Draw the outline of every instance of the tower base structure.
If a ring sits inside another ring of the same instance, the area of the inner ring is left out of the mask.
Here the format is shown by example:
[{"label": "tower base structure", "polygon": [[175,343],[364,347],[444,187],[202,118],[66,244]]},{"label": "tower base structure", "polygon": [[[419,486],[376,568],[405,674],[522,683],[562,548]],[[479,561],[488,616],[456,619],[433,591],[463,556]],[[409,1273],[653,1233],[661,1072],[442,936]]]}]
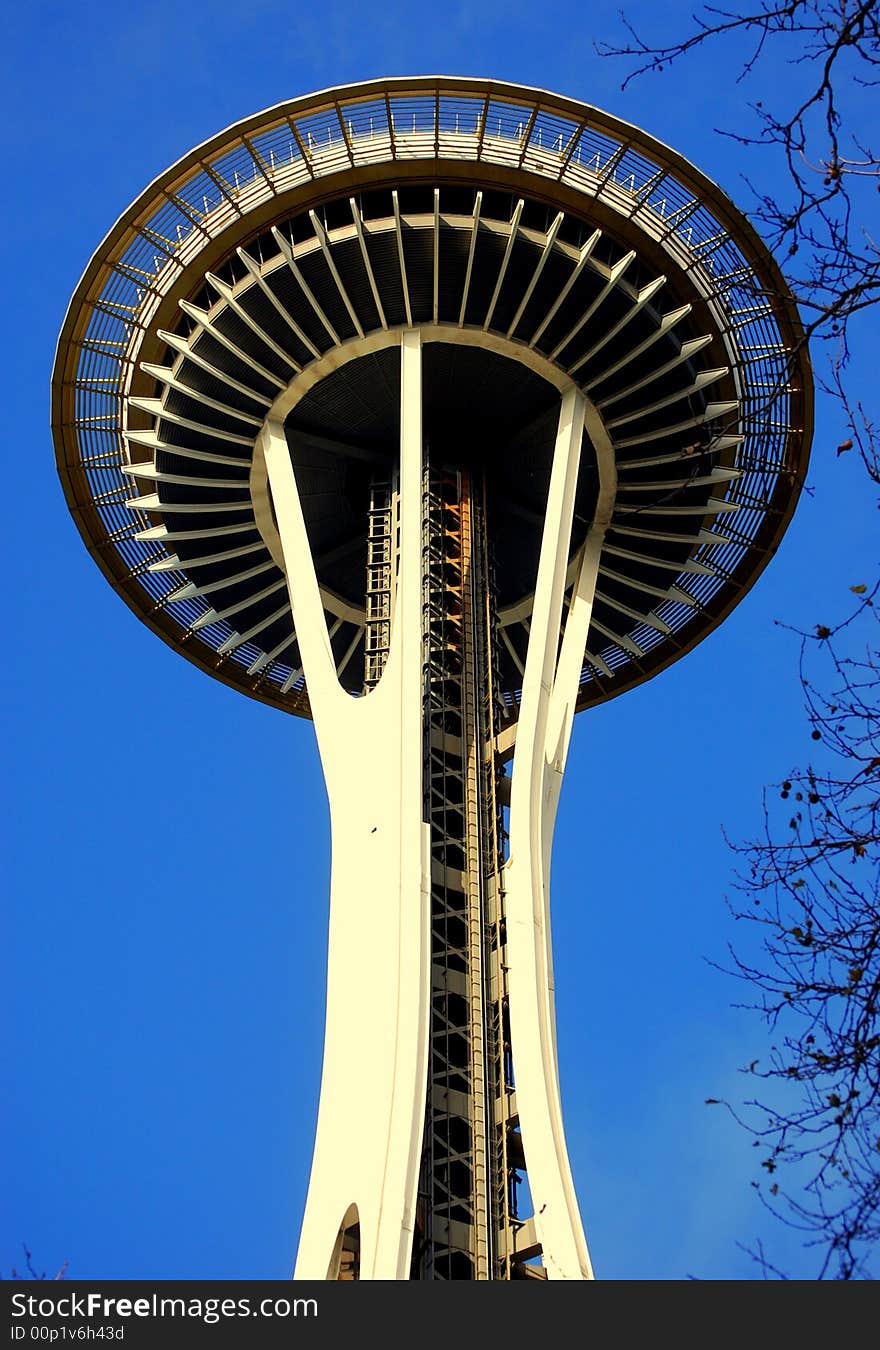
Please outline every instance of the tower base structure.
[{"label": "tower base structure", "polygon": [[[330,939],[324,1065],[312,1172],[296,1270],[297,1278],[590,1278],[592,1273],[566,1153],[557,1068],[549,905],[550,852],[602,546],[616,494],[614,457],[598,418],[577,386],[548,372],[559,391],[558,421],[515,741],[499,736],[495,707],[491,568],[478,481],[465,471],[431,463],[422,416],[423,344],[451,336],[413,328],[400,332],[400,469],[379,536],[389,547],[370,566],[384,572],[378,625],[368,631],[377,651],[388,633],[379,679],[364,697],[355,700],[339,683],[297,484],[295,444],[289,448],[282,421],[297,401],[294,381],[277,413],[269,410],[260,439],[330,804],[332,840]],[[581,446],[589,422],[601,484],[595,517],[577,557],[567,616],[563,616]],[[531,1202],[526,1213],[517,1193],[525,1175]]]}]

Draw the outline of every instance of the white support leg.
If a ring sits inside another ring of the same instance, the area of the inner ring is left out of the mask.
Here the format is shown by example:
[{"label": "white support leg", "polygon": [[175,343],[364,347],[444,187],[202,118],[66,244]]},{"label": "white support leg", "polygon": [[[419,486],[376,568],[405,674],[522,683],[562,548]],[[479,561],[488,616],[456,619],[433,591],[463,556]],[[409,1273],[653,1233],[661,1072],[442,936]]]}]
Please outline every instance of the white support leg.
[{"label": "white support leg", "polygon": [[[613,451],[598,417],[577,388],[563,395],[547,505],[513,761],[508,860],[504,873],[510,1018],[518,1110],[536,1226],[548,1278],[590,1279],[592,1270],[577,1204],[564,1136],[557,1064],[549,902],[550,860],[555,819],[593,603],[601,547],[613,507],[616,484]],[[584,419],[598,454],[600,490],[596,516],[581,555],[561,648],[559,641]]]},{"label": "white support leg", "polygon": [[325,1280],[331,1272],[340,1227],[355,1205],[360,1228],[360,1278],[408,1279],[425,1111],[430,992],[429,832],[423,820],[422,755],[421,477],[422,473],[421,344],[417,330],[402,335],[401,378],[400,563],[389,658],[378,686],[367,696],[356,700],[339,686],[286,438],[280,422],[266,422],[261,437],[282,548],[288,588],[330,804],[332,861],[326,1029],[320,1104],[310,1183],[294,1277]]}]

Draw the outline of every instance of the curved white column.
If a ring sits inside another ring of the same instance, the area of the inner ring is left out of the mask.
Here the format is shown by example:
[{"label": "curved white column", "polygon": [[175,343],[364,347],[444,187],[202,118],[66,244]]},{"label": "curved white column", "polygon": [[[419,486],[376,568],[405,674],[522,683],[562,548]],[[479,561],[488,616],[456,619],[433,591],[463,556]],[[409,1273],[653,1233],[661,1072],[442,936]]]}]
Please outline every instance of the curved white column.
[{"label": "curved white column", "polygon": [[[564,1136],[557,1064],[549,902],[550,861],[554,826],[589,626],[601,548],[613,506],[616,483],[613,451],[597,413],[573,386],[563,396],[547,504],[513,760],[508,859],[504,873],[510,1022],[517,1104],[537,1234],[548,1279],[590,1279],[593,1274],[577,1203]],[[580,557],[561,647],[559,643],[582,437],[586,420],[597,453],[600,487],[596,515]]]},{"label": "curved white column", "polygon": [[428,827],[423,822],[422,761],[421,475],[421,342],[417,330],[402,336],[401,376],[400,561],[389,658],[377,688],[364,698],[352,698],[338,683],[316,576],[282,421],[268,419],[261,434],[293,613],[330,804],[332,863],[325,1049],[316,1140],[295,1278],[328,1278],[340,1228],[349,1207],[356,1204],[360,1225],[360,1279],[408,1279],[425,1108],[430,982]]}]

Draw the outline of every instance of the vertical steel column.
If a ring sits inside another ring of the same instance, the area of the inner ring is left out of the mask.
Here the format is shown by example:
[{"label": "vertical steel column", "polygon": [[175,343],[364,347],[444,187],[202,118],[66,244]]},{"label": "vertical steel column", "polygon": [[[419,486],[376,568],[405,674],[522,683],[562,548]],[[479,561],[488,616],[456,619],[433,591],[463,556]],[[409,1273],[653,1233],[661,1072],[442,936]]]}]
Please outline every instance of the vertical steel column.
[{"label": "vertical steel column", "polygon": [[427,702],[426,723],[426,815],[431,825],[432,893],[432,1012],[421,1209],[412,1274],[419,1279],[513,1279],[539,1272],[523,1263],[538,1251],[531,1226],[517,1214],[516,1186],[526,1168],[514,1102],[507,989],[500,816],[497,787],[496,634],[483,479],[465,471],[435,469],[427,476],[425,502]]},{"label": "vertical steel column", "polygon": [[481,948],[483,927],[480,909],[479,833],[474,815],[473,759],[476,730],[472,709],[475,680],[473,642],[466,597],[471,582],[464,482],[460,473],[435,470],[427,474],[424,509],[426,572],[426,814],[431,830],[432,1011],[423,1172],[425,1207],[420,1259],[413,1272],[415,1279],[487,1279],[489,1269],[486,1209],[485,1104],[481,1027],[483,994]]},{"label": "vertical steel column", "polygon": [[490,1205],[489,1155],[492,1103],[487,1076],[490,1066],[487,1054],[486,1002],[490,994],[486,981],[486,926],[487,841],[485,837],[483,768],[487,751],[483,698],[489,675],[489,640],[478,598],[482,578],[478,578],[481,543],[480,518],[475,511],[473,475],[461,474],[460,532],[461,546],[462,699],[463,722],[464,817],[467,867],[465,880],[468,934],[468,973],[470,1020],[470,1059],[474,1234],[474,1279],[490,1279],[492,1242]]}]

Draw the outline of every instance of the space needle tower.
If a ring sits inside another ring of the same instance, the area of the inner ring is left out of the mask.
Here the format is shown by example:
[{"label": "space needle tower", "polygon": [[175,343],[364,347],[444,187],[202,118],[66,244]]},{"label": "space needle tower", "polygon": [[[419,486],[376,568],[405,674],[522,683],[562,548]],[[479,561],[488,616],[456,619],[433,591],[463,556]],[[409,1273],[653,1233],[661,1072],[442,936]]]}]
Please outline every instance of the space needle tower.
[{"label": "space needle tower", "polygon": [[574,715],[649,678],[694,647],[742,599],[779,543],[803,484],[811,432],[812,386],[802,329],[784,279],[755,232],[715,183],[652,136],[588,105],[530,88],[468,77],[382,79],[298,98],[245,119],[193,150],[154,181],[113,226],[86,269],[63,324],[51,386],[57,462],[70,508],[93,558],[135,614],[192,663],[241,692],[314,723],[329,798],[332,838],[326,1028],[317,1131],[295,1277],[314,1279],[591,1279],[592,1271],[565,1145],[557,1066],[549,897],[554,822]]}]

